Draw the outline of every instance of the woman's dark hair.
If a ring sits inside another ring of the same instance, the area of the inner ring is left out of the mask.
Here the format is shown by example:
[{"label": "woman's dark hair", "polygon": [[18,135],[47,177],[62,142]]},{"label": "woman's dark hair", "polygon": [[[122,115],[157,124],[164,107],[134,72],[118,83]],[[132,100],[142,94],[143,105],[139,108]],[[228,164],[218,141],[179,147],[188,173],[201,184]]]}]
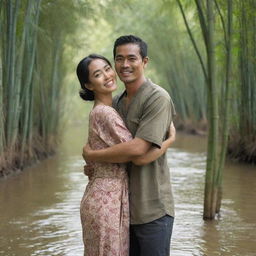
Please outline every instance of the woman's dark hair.
[{"label": "woman's dark hair", "polygon": [[114,42],[113,55],[115,59],[116,53],[116,48],[121,45],[130,44],[128,43],[137,44],[139,46],[140,50],[140,54],[143,60],[146,56],[147,58],[147,46],[146,42],[145,42],[140,38],[136,36],[132,35],[125,35],[116,39],[115,44]]},{"label": "woman's dark hair", "polygon": [[94,99],[94,92],[86,88],[85,85],[86,84],[90,82],[89,79],[89,66],[92,61],[96,59],[100,59],[105,61],[106,63],[112,67],[112,66],[109,60],[102,56],[97,54],[91,54],[81,60],[78,65],[76,70],[77,76],[81,86],[81,90],[79,91],[80,97],[84,100],[89,101],[93,101]]}]

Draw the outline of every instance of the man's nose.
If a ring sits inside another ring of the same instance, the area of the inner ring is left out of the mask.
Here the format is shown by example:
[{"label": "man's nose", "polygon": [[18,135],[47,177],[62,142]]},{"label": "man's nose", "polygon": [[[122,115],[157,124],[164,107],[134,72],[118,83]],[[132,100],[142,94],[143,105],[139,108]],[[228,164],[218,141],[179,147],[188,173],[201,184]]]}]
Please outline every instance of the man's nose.
[{"label": "man's nose", "polygon": [[127,59],[124,59],[122,63],[122,67],[128,67],[129,65],[129,63]]}]

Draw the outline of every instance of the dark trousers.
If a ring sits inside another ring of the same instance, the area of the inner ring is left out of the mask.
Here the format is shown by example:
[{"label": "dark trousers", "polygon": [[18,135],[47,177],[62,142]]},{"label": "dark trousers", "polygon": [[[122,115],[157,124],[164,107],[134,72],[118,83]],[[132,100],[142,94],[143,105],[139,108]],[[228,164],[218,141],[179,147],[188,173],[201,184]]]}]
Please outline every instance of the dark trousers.
[{"label": "dark trousers", "polygon": [[167,215],[148,223],[144,224],[134,225],[130,225],[130,256],[170,256],[170,243],[172,232],[174,218],[168,215]]}]

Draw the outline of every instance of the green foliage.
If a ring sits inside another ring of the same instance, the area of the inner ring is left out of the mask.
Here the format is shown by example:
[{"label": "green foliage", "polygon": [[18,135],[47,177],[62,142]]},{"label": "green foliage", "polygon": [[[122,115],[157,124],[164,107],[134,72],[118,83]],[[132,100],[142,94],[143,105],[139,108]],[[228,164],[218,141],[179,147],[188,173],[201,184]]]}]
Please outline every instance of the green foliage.
[{"label": "green foliage", "polygon": [[255,33],[256,22],[255,18],[256,14],[256,5],[255,1],[249,0],[244,1],[235,1],[236,5],[235,13],[237,34],[236,43],[237,69],[236,82],[237,80],[234,96],[234,108],[235,110],[232,125],[232,132],[230,138],[229,153],[230,151],[231,156],[237,159],[248,162],[256,162],[256,150],[255,146],[256,142],[256,70],[256,56]]},{"label": "green foliage", "polygon": [[0,171],[2,175],[12,168],[22,168],[25,164],[43,156],[50,154],[55,151],[60,113],[59,109],[61,102],[60,94],[67,67],[67,64],[71,56],[65,56],[65,47],[72,43],[72,37],[75,33],[80,16],[85,13],[90,4],[86,1],[71,1],[65,0],[53,1],[29,0],[25,1],[15,0],[10,1],[6,0],[1,2],[1,16],[0,29],[3,35],[1,43],[0,61],[1,59],[0,102]]}]

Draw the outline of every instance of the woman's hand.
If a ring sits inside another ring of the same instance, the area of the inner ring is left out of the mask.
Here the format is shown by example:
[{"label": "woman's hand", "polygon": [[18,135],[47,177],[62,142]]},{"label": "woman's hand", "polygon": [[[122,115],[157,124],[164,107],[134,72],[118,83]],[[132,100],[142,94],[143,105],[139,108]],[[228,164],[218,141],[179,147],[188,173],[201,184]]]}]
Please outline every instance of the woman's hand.
[{"label": "woman's hand", "polygon": [[94,170],[94,166],[93,162],[87,162],[85,166],[84,164],[84,174],[90,178],[92,175]]},{"label": "woman's hand", "polygon": [[176,137],[176,130],[174,126],[173,122],[172,122],[169,129],[169,136],[166,141],[168,143],[168,147],[170,147],[171,144],[175,141]]}]

